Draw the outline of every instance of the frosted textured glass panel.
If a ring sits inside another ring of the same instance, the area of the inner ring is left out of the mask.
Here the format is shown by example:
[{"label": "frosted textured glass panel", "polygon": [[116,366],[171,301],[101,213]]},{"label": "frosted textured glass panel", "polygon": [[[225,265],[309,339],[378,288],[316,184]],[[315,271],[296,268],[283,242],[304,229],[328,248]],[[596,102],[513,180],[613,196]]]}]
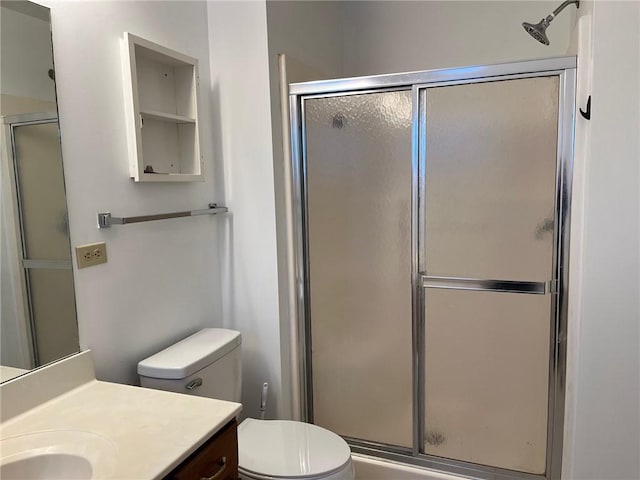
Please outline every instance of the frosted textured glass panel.
[{"label": "frosted textured glass panel", "polygon": [[426,289],[425,312],[427,320],[425,334],[426,353],[425,414],[426,435],[424,449],[428,454],[492,466],[539,474],[545,471],[549,361],[550,317],[550,295],[533,295],[506,293]]},{"label": "frosted textured glass panel", "polygon": [[28,269],[32,309],[38,353],[39,364],[44,364],[78,351],[79,347],[78,330],[76,320],[75,297],[72,270],[56,269],[52,270],[42,269]]},{"label": "frosted textured glass panel", "polygon": [[426,144],[426,267],[428,275],[510,280],[544,281],[551,280],[555,193],[558,99],[558,77],[540,77],[535,78],[433,88],[427,89]]},{"label": "frosted textured glass panel", "polygon": [[307,174],[310,301],[314,422],[342,435],[394,445],[412,446],[412,409],[411,227],[410,216],[412,173],[411,144],[411,92],[403,91],[306,100],[305,105],[307,156]]},{"label": "frosted textured glass panel", "polygon": [[61,151],[58,136],[58,123],[49,123],[15,127],[14,131],[17,173],[19,185],[26,257],[30,259],[47,260],[70,260],[71,256]]}]

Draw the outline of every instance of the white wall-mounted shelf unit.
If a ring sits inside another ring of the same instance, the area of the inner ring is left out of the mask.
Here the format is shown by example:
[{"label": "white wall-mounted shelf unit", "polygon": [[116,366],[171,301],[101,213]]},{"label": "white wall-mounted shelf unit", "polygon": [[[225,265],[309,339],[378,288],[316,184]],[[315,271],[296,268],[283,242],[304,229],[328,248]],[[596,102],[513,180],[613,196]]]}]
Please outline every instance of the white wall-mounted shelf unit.
[{"label": "white wall-mounted shelf unit", "polygon": [[123,40],[124,84],[129,150],[130,176],[137,182],[203,181],[203,161],[200,151],[198,113],[199,83],[197,59],[125,32]]}]

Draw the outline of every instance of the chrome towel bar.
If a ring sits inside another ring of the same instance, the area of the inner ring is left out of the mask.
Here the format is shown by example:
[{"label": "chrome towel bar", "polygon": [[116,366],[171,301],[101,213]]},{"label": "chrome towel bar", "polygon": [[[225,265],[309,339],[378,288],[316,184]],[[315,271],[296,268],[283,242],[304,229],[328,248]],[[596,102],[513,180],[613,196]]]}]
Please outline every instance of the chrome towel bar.
[{"label": "chrome towel bar", "polygon": [[97,218],[99,228],[108,228],[114,225],[120,225],[167,219],[203,215],[210,215],[229,212],[227,207],[220,207],[214,203],[210,203],[208,208],[199,210],[167,213],[141,216],[127,217],[113,217],[110,212],[98,213]]}]

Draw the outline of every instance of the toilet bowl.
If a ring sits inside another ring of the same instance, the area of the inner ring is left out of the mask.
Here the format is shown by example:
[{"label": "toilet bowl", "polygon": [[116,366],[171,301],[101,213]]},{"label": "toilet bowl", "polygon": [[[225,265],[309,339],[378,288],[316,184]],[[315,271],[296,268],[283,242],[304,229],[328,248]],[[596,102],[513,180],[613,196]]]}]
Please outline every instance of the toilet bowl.
[{"label": "toilet bowl", "polygon": [[[282,420],[258,420],[248,418],[238,426],[239,473],[241,478],[247,480],[353,480],[355,476],[349,446],[341,437],[321,427],[301,422]],[[138,363],[141,386],[231,401],[239,402],[241,389],[241,336],[239,332],[226,329],[206,328]]]}]

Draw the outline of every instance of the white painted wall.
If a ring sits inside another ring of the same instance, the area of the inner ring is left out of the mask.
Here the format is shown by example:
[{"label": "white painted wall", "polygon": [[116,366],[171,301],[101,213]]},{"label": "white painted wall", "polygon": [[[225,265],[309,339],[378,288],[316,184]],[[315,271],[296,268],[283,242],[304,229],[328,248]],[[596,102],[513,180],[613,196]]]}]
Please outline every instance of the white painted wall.
[{"label": "white painted wall", "polygon": [[564,478],[575,480],[634,480],[640,478],[640,139],[640,5],[636,2],[583,2],[579,27],[578,102],[584,104],[588,95],[592,94],[592,120],[588,122],[578,117],[576,128],[576,198],[579,208],[574,210],[572,253],[571,312],[569,327],[569,372],[564,459]]},{"label": "white painted wall", "polygon": [[521,25],[523,21],[536,23],[556,7],[556,3],[543,1],[512,0],[508,1],[350,1],[344,3],[344,76],[355,76],[473,65],[489,64],[562,55],[566,53],[575,7],[571,6],[553,21],[547,32],[551,42],[548,47],[538,43],[525,33]]},{"label": "white painted wall", "polygon": [[269,61],[270,67],[277,67],[275,56],[279,53],[285,53],[330,78],[337,77],[342,74],[344,41],[343,32],[343,2],[280,0],[267,0],[267,13],[269,49]]},{"label": "white painted wall", "polygon": [[273,160],[272,149],[266,6],[264,1],[229,2],[215,1],[208,3],[208,16],[211,52],[212,105],[216,115],[212,130],[224,167],[224,183],[227,201],[232,213],[225,222],[221,250],[223,269],[224,326],[242,331],[243,337],[243,415],[257,416],[262,382],[269,382],[270,388],[267,418],[282,417],[282,403],[279,319]]},{"label": "white painted wall", "polygon": [[[225,202],[223,192],[215,186],[214,150],[211,132],[212,126],[207,15],[205,2],[73,2],[45,0],[51,9],[61,131],[70,221],[72,246],[106,240],[109,262],[105,265],[74,271],[75,277],[81,348],[93,350],[97,376],[101,379],[126,383],[137,383],[136,365],[138,361],[202,327],[222,325],[220,266],[218,244],[219,229],[225,218],[204,216],[114,227],[109,230],[98,230],[95,219],[98,212],[110,211],[118,217],[204,208],[211,201]],[[200,59],[202,148],[206,182],[183,184],[134,184],[129,178],[121,65],[120,39],[125,30]]]},{"label": "white painted wall", "polygon": [[55,85],[48,75],[48,70],[53,67],[51,47],[51,35],[48,20],[10,9],[3,6],[0,10],[0,41],[2,52],[0,59],[0,82],[2,94],[20,97],[25,97],[47,101],[55,101]]}]

